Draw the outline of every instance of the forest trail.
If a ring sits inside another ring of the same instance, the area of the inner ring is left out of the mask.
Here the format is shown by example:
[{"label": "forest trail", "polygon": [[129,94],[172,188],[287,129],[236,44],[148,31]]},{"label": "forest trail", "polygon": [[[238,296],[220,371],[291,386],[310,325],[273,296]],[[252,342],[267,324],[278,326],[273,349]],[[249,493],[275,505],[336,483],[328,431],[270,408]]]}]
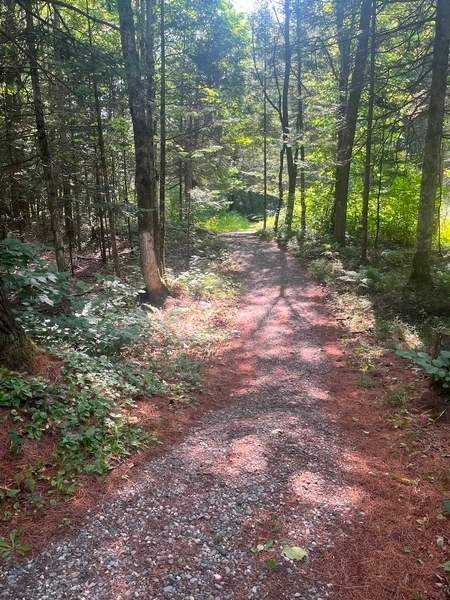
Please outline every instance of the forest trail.
[{"label": "forest trail", "polygon": [[[426,577],[417,578],[415,565],[410,569],[403,564],[405,539],[401,539],[398,553],[393,555],[390,522],[399,537],[402,515],[415,491],[399,482],[385,482],[386,458],[384,432],[374,423],[376,408],[369,417],[370,405],[360,401],[366,392],[355,387],[338,340],[342,333],[326,303],[325,292],[289,254],[251,233],[230,233],[223,236],[241,270],[243,289],[235,324],[236,340],[215,359],[210,375],[212,393],[224,399],[223,407],[206,412],[180,443],[147,462],[115,497],[91,509],[83,527],[70,537],[54,543],[26,563],[0,566],[0,598],[19,600],[62,598],[86,600],[161,599],[205,600],[360,599],[410,598],[411,585],[419,594],[428,585],[432,592],[422,598],[446,598]],[[285,548],[303,548],[307,555],[301,560],[289,560],[281,552]],[[388,529],[377,537],[379,513],[384,515]],[[403,510],[398,509],[401,494]]]}]

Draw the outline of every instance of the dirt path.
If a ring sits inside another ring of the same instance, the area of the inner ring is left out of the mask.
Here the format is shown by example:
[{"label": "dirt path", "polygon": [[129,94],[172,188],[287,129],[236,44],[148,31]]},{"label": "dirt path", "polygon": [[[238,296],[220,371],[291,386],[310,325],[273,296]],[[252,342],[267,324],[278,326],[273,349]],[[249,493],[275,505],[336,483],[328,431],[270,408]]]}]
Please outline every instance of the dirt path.
[{"label": "dirt path", "polygon": [[[434,488],[406,485],[385,477],[393,463],[401,475],[401,462],[393,458],[374,393],[357,388],[338,341],[342,332],[326,306],[325,293],[287,253],[251,234],[230,234],[224,237],[241,267],[244,287],[235,327],[239,334],[237,342],[224,351],[209,371],[210,390],[225,407],[207,411],[182,442],[163,455],[150,460],[118,496],[91,510],[83,528],[73,537],[55,543],[26,564],[0,566],[0,598],[29,599],[65,598],[99,600],[120,600],[124,598],[206,600],[353,599],[368,600],[400,598],[445,599],[445,580],[435,579],[435,563],[442,560],[436,545],[433,567],[422,569],[411,534],[417,535],[416,513],[430,520],[438,508]],[[281,554],[284,547],[300,547],[308,553],[302,561],[289,560]],[[430,563],[426,548],[435,531],[423,535],[421,561]]]}]

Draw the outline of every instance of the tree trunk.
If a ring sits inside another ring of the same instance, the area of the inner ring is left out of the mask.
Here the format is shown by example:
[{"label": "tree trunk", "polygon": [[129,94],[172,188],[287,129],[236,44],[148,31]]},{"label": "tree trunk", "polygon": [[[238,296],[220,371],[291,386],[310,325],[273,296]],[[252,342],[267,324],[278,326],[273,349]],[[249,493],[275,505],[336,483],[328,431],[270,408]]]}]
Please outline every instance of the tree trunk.
[{"label": "tree trunk", "polygon": [[374,103],[375,74],[376,40],[376,0],[372,0],[371,46],[370,67],[369,98],[367,122],[367,132],[364,179],[362,203],[362,222],[361,251],[360,260],[364,265],[367,261],[368,239],[368,221],[369,209],[370,183],[372,171],[372,147],[373,125]]},{"label": "tree trunk", "polygon": [[288,193],[287,197],[285,222],[286,228],[286,234],[289,239],[292,233],[292,225],[295,200],[297,169],[294,158],[294,154],[290,138],[289,115],[289,105],[288,101],[289,95],[289,84],[291,69],[292,55],[292,51],[290,39],[290,0],[285,0],[284,5],[284,76],[282,98],[282,119],[283,143],[285,148],[288,177]]},{"label": "tree trunk", "polygon": [[296,42],[297,48],[297,93],[298,97],[297,116],[297,121],[296,125],[297,129],[296,160],[295,158],[296,168],[298,172],[298,157],[300,152],[300,224],[299,239],[304,239],[306,231],[306,201],[305,178],[305,170],[304,166],[305,156],[305,148],[303,136],[304,132],[304,119],[303,100],[302,77],[302,59],[300,41],[302,39],[301,18],[301,8],[299,0],[296,0],[296,28],[297,38]]},{"label": "tree trunk", "polygon": [[355,61],[348,101],[340,116],[338,139],[335,190],[334,227],[334,239],[340,246],[345,246],[349,178],[351,161],[355,136],[360,99],[364,81],[365,68],[367,60],[372,0],[361,0],[359,31]]},{"label": "tree trunk", "polygon": [[159,197],[159,223],[160,227],[159,252],[159,259],[161,263],[163,272],[165,267],[165,230],[166,210],[165,206],[166,186],[166,83],[165,26],[165,0],[160,0],[160,15],[161,63],[160,72],[161,76],[160,109],[160,152]]},{"label": "tree trunk", "polygon": [[18,370],[29,367],[31,363],[34,347],[21,326],[15,318],[12,312],[10,303],[5,291],[1,277],[0,278],[0,365],[12,369]]},{"label": "tree trunk", "polygon": [[22,0],[26,10],[26,40],[32,86],[38,141],[39,145],[41,162],[43,167],[44,178],[47,186],[47,200],[56,259],[57,268],[60,272],[65,271],[65,260],[63,240],[61,232],[60,215],[58,203],[57,187],[54,176],[45,120],[39,78],[37,52],[34,39],[35,35],[32,9],[33,7],[33,0]]},{"label": "tree trunk", "polygon": [[142,273],[149,301],[158,303],[162,301],[167,293],[167,289],[164,282],[156,244],[156,237],[155,224],[157,224],[156,181],[154,165],[151,161],[153,144],[152,130],[150,130],[146,109],[147,94],[142,82],[140,65],[137,50],[132,8],[130,0],[117,0],[120,21],[122,49],[128,86],[129,104],[133,125],[136,168],[135,180],[136,194],[139,211],[138,224]]},{"label": "tree trunk", "polygon": [[[94,57],[95,56],[92,45],[92,33],[89,18],[88,20],[89,44],[91,55],[92,77],[94,96],[98,143],[100,155],[100,163],[102,172],[104,188],[104,196],[106,200],[109,228],[111,248],[115,275],[120,278],[120,268],[117,244],[115,220],[114,212],[111,208],[112,204],[112,200],[110,192],[109,177],[103,131],[103,122],[101,113],[101,109],[99,97],[95,62]],[[90,10],[87,8],[88,14]]]},{"label": "tree trunk", "polygon": [[424,151],[416,237],[416,245],[409,282],[419,289],[426,289],[432,287],[431,264],[431,257],[436,197],[439,178],[440,162],[440,153],[443,130],[448,69],[450,32],[450,0],[438,0],[436,18],[436,29],[433,54],[432,71],[427,128]]},{"label": "tree trunk", "polygon": [[285,148],[284,144],[280,150],[279,157],[278,185],[278,201],[275,218],[274,226],[274,230],[275,234],[278,232],[279,220],[280,213],[283,206],[283,181],[284,159]]}]

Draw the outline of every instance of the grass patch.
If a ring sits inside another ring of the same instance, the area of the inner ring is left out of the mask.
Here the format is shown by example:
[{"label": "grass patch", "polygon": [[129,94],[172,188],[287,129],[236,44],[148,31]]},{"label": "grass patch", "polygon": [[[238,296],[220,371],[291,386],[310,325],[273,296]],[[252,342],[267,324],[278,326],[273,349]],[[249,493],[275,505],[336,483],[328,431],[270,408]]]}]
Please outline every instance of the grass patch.
[{"label": "grass patch", "polygon": [[382,404],[390,406],[396,406],[405,407],[408,403],[414,391],[414,385],[410,384],[406,384],[404,385],[400,385],[391,389],[387,390],[382,399]]},{"label": "grass patch", "polygon": [[236,212],[232,211],[223,211],[209,218],[200,224],[203,227],[217,233],[223,233],[237,231],[249,231],[256,230],[259,226],[258,220],[250,220]]}]

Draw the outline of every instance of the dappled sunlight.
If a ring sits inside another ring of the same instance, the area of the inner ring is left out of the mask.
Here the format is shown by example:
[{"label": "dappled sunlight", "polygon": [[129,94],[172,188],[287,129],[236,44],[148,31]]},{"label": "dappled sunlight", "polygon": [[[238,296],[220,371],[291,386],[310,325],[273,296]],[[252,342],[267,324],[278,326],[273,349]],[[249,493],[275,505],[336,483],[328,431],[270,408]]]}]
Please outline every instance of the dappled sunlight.
[{"label": "dappled sunlight", "polygon": [[308,388],[308,396],[314,399],[321,400],[330,400],[330,396],[328,392],[322,388],[317,387],[309,383]]},{"label": "dappled sunlight", "polygon": [[342,508],[346,506],[358,507],[361,503],[364,496],[363,491],[355,487],[343,486],[331,481],[329,477],[325,478],[317,473],[309,471],[304,471],[295,476],[291,479],[290,486],[298,500],[312,504],[336,508]]},{"label": "dappled sunlight", "polygon": [[240,474],[266,470],[268,465],[264,455],[265,449],[264,445],[257,436],[251,435],[232,442],[224,458],[224,465],[214,465],[212,471],[218,475],[226,474],[233,477],[239,476]]},{"label": "dappled sunlight", "polygon": [[248,435],[241,438],[231,440],[224,452],[224,447],[219,442],[216,447],[199,440],[196,444],[184,448],[183,457],[186,460],[192,465],[202,469],[206,468],[212,473],[220,477],[232,480],[237,480],[243,475],[265,471],[267,470],[268,466],[265,455],[266,449],[265,445],[257,435]]}]

